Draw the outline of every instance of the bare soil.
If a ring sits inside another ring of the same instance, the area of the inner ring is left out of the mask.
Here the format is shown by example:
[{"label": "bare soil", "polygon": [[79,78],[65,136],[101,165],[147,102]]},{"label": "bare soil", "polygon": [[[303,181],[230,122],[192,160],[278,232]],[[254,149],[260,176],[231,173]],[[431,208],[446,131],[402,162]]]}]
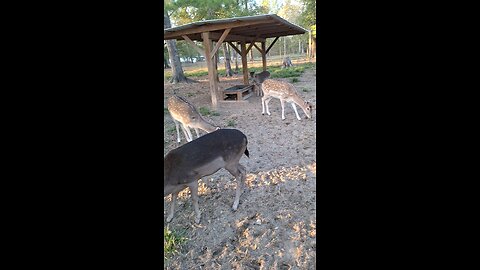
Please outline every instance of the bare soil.
[{"label": "bare soil", "polygon": [[[189,189],[180,192],[174,218],[167,226],[172,230],[179,231],[185,230],[188,239],[178,253],[163,263],[166,269],[315,269],[316,243],[316,91],[316,68],[306,70],[295,85],[300,95],[314,106],[312,119],[305,119],[304,111],[297,107],[302,120],[297,120],[291,105],[285,104],[285,120],[281,120],[281,108],[279,99],[273,99],[269,104],[271,115],[262,115],[261,98],[254,95],[245,102],[231,103],[221,106],[215,110],[219,115],[205,115],[206,120],[225,128],[237,128],[247,136],[250,158],[243,156],[240,162],[247,168],[246,187],[240,199],[240,203],[237,212],[231,209],[235,195],[236,181],[224,168],[213,175],[200,180],[199,203],[202,219],[199,225],[194,223],[194,212]],[[197,108],[206,107],[213,111],[207,78],[199,78],[200,83],[171,85],[165,83],[165,101],[174,91],[190,100]],[[164,115],[165,121],[164,154],[177,147],[175,126],[167,111]],[[243,83],[240,74],[232,78],[220,78],[220,85],[223,89]],[[170,205],[171,195],[164,198],[164,221]],[[181,131],[181,144],[187,143]],[[287,81],[291,79],[277,79]]]}]

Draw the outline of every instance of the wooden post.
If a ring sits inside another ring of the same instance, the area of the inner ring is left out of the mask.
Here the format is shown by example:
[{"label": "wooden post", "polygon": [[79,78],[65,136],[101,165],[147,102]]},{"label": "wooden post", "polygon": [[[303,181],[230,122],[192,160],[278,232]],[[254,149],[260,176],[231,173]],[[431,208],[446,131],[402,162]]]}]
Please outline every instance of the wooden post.
[{"label": "wooden post", "polygon": [[261,42],[261,53],[262,57],[263,71],[266,71],[267,70],[266,59],[266,42]]},{"label": "wooden post", "polygon": [[209,38],[209,32],[204,32],[200,35],[202,35],[203,42],[205,49],[205,58],[207,62],[208,72],[208,77],[212,102],[212,106],[215,110],[217,107],[217,92],[218,86],[216,78],[217,78],[216,73],[215,62],[214,64],[215,59],[212,59],[212,42]]},{"label": "wooden post", "polygon": [[242,67],[243,73],[244,85],[248,85],[248,75],[247,58],[247,54],[246,43],[245,41],[241,41],[241,49]]}]

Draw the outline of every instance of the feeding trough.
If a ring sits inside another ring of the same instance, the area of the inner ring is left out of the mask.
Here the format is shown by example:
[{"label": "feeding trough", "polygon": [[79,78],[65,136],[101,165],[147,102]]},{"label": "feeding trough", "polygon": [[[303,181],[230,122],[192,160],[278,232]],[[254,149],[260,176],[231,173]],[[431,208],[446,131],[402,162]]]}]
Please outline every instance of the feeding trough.
[{"label": "feeding trough", "polygon": [[224,100],[229,101],[230,101],[237,100],[235,101],[245,100],[251,96],[253,91],[253,85],[236,85],[226,89],[223,91],[224,99]]}]

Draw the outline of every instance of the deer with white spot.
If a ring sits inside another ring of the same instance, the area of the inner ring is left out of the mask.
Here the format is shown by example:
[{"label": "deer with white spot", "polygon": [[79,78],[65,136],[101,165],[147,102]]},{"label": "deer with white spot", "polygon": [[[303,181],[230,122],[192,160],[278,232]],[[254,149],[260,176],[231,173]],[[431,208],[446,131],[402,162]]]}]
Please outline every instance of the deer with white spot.
[{"label": "deer with white spot", "polygon": [[172,95],[167,102],[167,107],[174,121],[176,126],[177,136],[177,140],[178,144],[181,140],[180,138],[179,125],[180,122],[182,129],[188,143],[193,140],[193,138],[189,128],[194,128],[198,139],[199,135],[198,129],[201,129],[208,133],[220,128],[209,123],[202,117],[193,104],[183,97],[176,95]]},{"label": "deer with white spot", "polygon": [[298,120],[302,120],[301,119],[297,111],[296,104],[301,107],[307,117],[311,119],[312,113],[312,107],[310,103],[303,100],[298,93],[293,85],[287,82],[279,81],[270,79],[266,79],[262,84],[262,88],[264,95],[262,98],[262,115],[266,114],[265,113],[265,108],[268,115],[271,115],[269,111],[268,104],[272,98],[276,98],[280,99],[282,110],[282,120],[285,120],[284,103],[287,102],[291,104]]}]

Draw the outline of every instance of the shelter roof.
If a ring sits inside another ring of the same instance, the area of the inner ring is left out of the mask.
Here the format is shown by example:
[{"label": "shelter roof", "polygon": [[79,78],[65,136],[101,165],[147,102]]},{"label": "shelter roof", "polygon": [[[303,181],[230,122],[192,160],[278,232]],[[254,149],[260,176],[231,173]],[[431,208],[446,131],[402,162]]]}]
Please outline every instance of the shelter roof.
[{"label": "shelter roof", "polygon": [[238,42],[243,40],[247,42],[256,41],[264,41],[268,38],[303,34],[308,31],[301,27],[289,22],[275,14],[260,15],[212,20],[199,21],[176,27],[164,29],[164,40],[172,39],[183,40],[183,35],[187,36],[192,40],[202,41],[201,32],[211,32],[210,38],[215,41],[219,40],[225,29],[232,28],[225,40],[225,41]]}]

